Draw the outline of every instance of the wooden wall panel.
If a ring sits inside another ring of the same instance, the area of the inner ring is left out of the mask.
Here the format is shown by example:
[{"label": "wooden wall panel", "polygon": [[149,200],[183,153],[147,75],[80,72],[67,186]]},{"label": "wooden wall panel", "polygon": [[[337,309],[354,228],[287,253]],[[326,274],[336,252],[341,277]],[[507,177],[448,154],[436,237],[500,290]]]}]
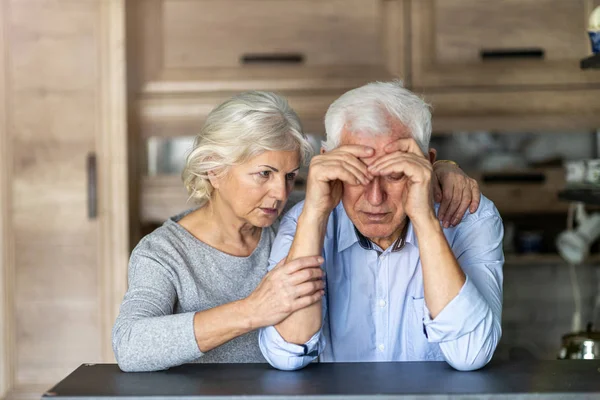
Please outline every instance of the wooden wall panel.
[{"label": "wooden wall panel", "polygon": [[[28,0],[11,2],[10,24],[11,40],[11,107],[18,111],[12,120],[10,136],[14,151],[12,207],[14,220],[15,260],[15,382],[15,387],[49,383],[59,379],[85,361],[100,361],[99,325],[100,317],[97,253],[97,221],[87,219],[86,160],[88,153],[96,151],[95,138],[98,134],[96,121],[98,117],[99,79],[99,7],[97,2],[70,0]],[[87,277],[81,281],[89,288],[82,294],[73,279],[66,279],[61,273],[78,268]]]}]

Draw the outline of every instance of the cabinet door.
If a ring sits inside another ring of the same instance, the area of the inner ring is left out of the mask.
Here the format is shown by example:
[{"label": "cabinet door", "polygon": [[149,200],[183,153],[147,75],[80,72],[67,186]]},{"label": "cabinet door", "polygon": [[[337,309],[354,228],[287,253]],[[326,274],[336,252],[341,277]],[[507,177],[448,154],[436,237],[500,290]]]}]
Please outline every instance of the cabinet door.
[{"label": "cabinet door", "polygon": [[600,4],[598,0],[413,0],[411,4],[412,68],[415,88],[455,87],[480,87],[578,84],[600,83],[600,72],[579,70],[579,60],[590,54],[590,46],[586,31],[587,19],[594,5]]},{"label": "cabinet door", "polygon": [[143,92],[193,92],[258,89],[271,89],[280,90],[337,88],[367,80],[402,76],[404,71],[402,9],[406,0],[194,0],[146,0],[128,3],[132,49],[139,64],[139,84]]}]

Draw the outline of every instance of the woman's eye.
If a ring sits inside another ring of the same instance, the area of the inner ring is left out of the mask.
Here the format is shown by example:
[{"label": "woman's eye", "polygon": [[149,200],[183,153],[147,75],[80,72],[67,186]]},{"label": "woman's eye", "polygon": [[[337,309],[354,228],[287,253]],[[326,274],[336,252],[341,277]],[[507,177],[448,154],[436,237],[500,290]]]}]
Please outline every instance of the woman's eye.
[{"label": "woman's eye", "polygon": [[286,179],[287,181],[291,181],[295,180],[296,176],[296,174],[294,173],[289,173],[287,174],[286,175]]},{"label": "woman's eye", "polygon": [[262,171],[258,173],[259,176],[264,178],[268,178],[270,176],[271,172],[272,171]]}]

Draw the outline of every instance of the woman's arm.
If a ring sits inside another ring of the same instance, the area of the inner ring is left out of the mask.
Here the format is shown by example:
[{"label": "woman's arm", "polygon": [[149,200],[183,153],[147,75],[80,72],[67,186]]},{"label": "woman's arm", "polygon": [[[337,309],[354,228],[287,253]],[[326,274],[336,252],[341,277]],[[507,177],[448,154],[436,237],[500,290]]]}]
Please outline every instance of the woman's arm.
[{"label": "woman's arm", "polygon": [[128,290],[121,305],[120,312],[113,328],[112,337],[113,350],[120,368],[125,372],[162,370],[194,360],[202,356],[202,352],[199,350],[194,333],[194,312],[174,314],[174,309],[177,299],[177,292],[171,277],[171,271],[149,255],[134,251],[129,262]]},{"label": "woman's arm", "polygon": [[323,278],[324,274],[320,267],[323,260],[320,256],[296,258],[288,263],[283,260],[263,278],[255,290],[245,299],[220,306],[205,311],[197,312],[194,319],[194,329],[196,340],[201,351],[205,352],[221,345],[234,338],[256,329],[277,324],[286,318],[292,313],[319,301],[323,294],[324,284]]},{"label": "woman's arm", "polygon": [[265,276],[255,291],[245,299],[216,307],[205,311],[173,314],[177,298],[177,293],[169,270],[148,255],[137,254],[134,250],[129,269],[129,287],[113,330],[113,348],[118,364],[123,371],[150,371],[161,370],[192,361],[200,357],[206,352],[257,328],[278,323],[292,312],[318,301],[322,295],[323,283],[321,279],[323,273],[319,267],[323,259],[319,257],[306,257],[286,264],[282,262]]}]

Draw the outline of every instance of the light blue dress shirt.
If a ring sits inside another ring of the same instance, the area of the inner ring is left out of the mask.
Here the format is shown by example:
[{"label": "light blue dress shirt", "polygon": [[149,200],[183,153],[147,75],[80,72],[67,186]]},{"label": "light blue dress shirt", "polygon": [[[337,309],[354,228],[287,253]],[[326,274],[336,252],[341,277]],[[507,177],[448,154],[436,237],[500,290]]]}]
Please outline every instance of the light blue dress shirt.
[{"label": "light blue dress shirt", "polygon": [[[326,275],[326,294],[322,301],[324,321],[321,329],[304,346],[286,342],[272,326],[260,330],[259,342],[262,353],[272,366],[286,371],[302,368],[319,356],[321,362],[429,361],[446,361],[457,370],[471,370],[483,367],[491,358],[501,336],[503,242],[503,223],[492,201],[481,195],[480,207],[473,215],[467,212],[460,224],[453,228],[444,229],[444,234],[467,278],[459,294],[432,320],[424,299],[423,277],[418,244],[412,225],[408,226],[403,247],[398,251],[393,251],[393,245],[384,251],[357,234],[342,205],[338,205],[329,218],[323,252]],[[299,203],[284,216],[272,249],[269,270],[288,254],[303,205]]]}]

